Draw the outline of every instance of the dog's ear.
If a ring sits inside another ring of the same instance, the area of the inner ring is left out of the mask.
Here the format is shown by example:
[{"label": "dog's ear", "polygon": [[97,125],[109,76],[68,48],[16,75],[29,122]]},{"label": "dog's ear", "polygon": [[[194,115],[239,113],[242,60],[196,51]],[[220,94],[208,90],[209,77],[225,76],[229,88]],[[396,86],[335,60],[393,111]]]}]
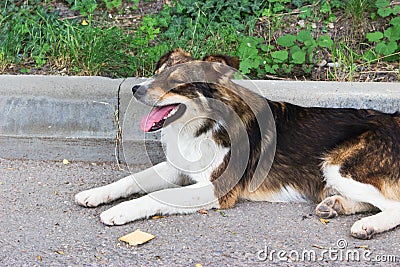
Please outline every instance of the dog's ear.
[{"label": "dog's ear", "polygon": [[223,55],[208,55],[203,58],[203,61],[214,62],[216,62],[224,64],[236,69],[239,69],[240,62],[239,59],[240,58]]},{"label": "dog's ear", "polygon": [[158,74],[167,68],[179,64],[192,61],[195,59],[193,58],[192,58],[190,54],[184,51],[180,48],[171,51],[163,55],[159,60],[156,65],[155,72],[155,74]]}]

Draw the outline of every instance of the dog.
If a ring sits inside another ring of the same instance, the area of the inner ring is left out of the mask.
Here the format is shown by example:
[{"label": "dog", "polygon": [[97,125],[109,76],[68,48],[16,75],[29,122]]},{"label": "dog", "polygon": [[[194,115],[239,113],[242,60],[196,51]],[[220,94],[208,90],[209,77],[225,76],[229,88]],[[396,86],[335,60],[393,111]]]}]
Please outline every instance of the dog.
[{"label": "dog", "polygon": [[100,216],[102,222],[107,225],[120,225],[159,214],[164,215],[193,213],[201,209],[223,209],[232,208],[239,198],[254,201],[289,202],[317,202],[316,213],[321,218],[332,218],[339,215],[376,211],[374,215],[356,221],[351,228],[351,236],[362,239],[369,239],[374,235],[394,228],[400,224],[400,113],[389,114],[369,109],[302,107],[288,103],[271,101],[233,82],[234,72],[240,66],[237,58],[221,55],[206,56],[200,61],[180,49],[176,49],[162,56],[157,64],[154,78],[132,88],[134,96],[138,101],[153,107],[152,112],[141,121],[140,126],[144,132],[162,131],[162,140],[166,148],[166,161],[105,186],[81,192],[75,196],[76,203],[85,207],[93,207],[138,193],[149,193],[138,198],[123,202],[103,212]]}]

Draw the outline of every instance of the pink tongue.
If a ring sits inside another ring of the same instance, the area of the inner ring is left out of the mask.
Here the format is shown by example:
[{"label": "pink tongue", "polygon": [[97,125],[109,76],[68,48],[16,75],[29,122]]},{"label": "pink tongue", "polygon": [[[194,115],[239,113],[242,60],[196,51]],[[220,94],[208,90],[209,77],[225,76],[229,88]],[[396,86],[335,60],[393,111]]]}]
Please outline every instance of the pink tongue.
[{"label": "pink tongue", "polygon": [[169,112],[176,106],[171,105],[171,106],[158,107],[154,107],[154,108],[150,113],[148,116],[144,116],[141,121],[140,125],[141,129],[145,132],[149,132],[152,127],[154,123],[156,123],[160,121],[169,114]]}]

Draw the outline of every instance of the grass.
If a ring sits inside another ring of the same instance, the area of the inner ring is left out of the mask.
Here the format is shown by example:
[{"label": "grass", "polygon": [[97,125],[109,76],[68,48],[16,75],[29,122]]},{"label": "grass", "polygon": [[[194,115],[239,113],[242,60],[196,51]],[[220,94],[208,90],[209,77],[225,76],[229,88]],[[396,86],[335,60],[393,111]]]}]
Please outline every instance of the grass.
[{"label": "grass", "polygon": [[51,69],[58,69],[69,68],[68,73],[80,75],[102,75],[114,77],[124,75],[132,70],[131,61],[129,54],[129,44],[132,38],[120,29],[113,27],[104,29],[82,25],[77,22],[66,20],[60,20],[56,14],[48,12],[43,6],[24,5],[19,7],[13,7],[15,11],[7,16],[3,10],[1,24],[3,29],[0,34],[1,46],[0,54],[2,69],[6,69],[9,64],[19,65],[22,71],[29,72],[29,68],[40,68],[47,66]]},{"label": "grass", "polygon": [[[400,4],[383,0],[322,0],[318,1],[298,0],[278,0],[274,1],[252,0],[234,0],[227,2],[214,0],[202,1],[191,0],[174,2],[170,5],[155,8],[156,1],[84,0],[40,0],[11,1],[7,0],[0,3],[0,73],[41,73],[79,75],[99,75],[111,77],[121,77],[134,76],[147,77],[152,75],[154,64],[162,54],[175,47],[182,47],[197,57],[215,53],[239,56],[241,60],[241,72],[255,79],[275,78],[314,79],[346,81],[369,80],[399,81],[398,63],[400,58],[400,19]],[[318,63],[333,61],[334,68]]]}]

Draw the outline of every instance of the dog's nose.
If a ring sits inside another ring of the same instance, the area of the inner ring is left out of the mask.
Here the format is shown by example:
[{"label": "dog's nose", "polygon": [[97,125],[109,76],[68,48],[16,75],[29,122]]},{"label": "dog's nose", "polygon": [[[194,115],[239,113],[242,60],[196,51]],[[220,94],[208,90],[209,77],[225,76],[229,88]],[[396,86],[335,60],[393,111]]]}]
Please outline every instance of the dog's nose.
[{"label": "dog's nose", "polygon": [[133,95],[135,95],[137,91],[140,87],[140,85],[135,85],[132,87],[132,91]]},{"label": "dog's nose", "polygon": [[137,84],[139,85],[134,85],[132,88],[132,92],[134,97],[139,100],[145,97],[146,91],[146,86],[145,86],[141,84]]}]

